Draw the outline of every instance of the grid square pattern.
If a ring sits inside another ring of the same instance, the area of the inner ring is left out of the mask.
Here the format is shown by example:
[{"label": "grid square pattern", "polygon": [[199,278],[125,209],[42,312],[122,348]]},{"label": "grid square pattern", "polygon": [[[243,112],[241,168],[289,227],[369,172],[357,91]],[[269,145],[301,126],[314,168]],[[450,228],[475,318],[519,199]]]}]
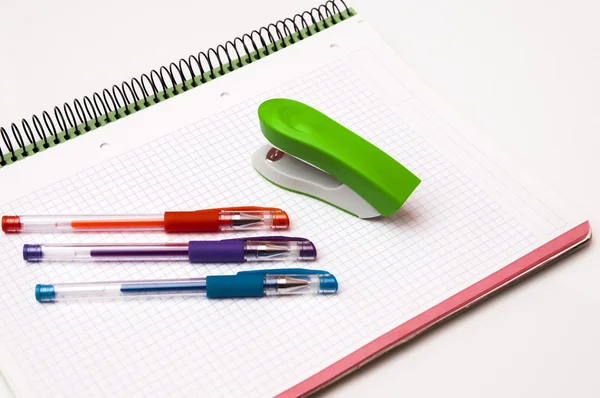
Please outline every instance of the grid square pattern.
[{"label": "grid square pattern", "polygon": [[[34,392],[46,396],[262,396],[275,394],[321,369],[387,331],[501,267],[509,257],[522,252],[536,242],[535,236],[435,149],[435,144],[423,139],[397,109],[390,110],[341,60],[169,135],[1,207],[1,214],[159,213],[167,209],[190,209],[246,204],[283,207],[294,222],[290,234],[313,239],[319,250],[319,261],[311,267],[326,269],[338,276],[341,291],[334,296],[252,299],[215,301],[198,298],[131,299],[127,301],[87,301],[41,305],[33,299],[34,284],[79,281],[179,278],[236,272],[244,267],[235,264],[199,265],[169,263],[97,264],[25,264],[20,255],[23,243],[44,242],[152,242],[226,238],[222,235],[183,236],[156,234],[16,235],[2,237],[0,255],[0,332]],[[385,150],[424,181],[398,213],[380,220],[360,220],[314,199],[282,190],[263,180],[252,168],[249,159],[262,140],[256,117],[256,109],[263,100],[284,95],[315,106]],[[415,97],[413,107],[422,106]]]}]

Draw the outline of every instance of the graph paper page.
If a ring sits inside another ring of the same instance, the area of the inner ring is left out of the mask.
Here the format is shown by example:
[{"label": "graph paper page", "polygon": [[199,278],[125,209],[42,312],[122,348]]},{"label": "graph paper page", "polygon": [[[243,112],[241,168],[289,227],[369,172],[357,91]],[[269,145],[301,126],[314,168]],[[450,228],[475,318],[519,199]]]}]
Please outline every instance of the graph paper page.
[{"label": "graph paper page", "polygon": [[[0,214],[63,214],[146,213],[236,205],[280,206],[289,213],[293,228],[286,234],[310,238],[319,250],[318,261],[308,267],[327,270],[339,277],[340,289],[338,295],[229,300],[209,300],[201,297],[67,302],[39,304],[32,293],[36,283],[144,279],[184,278],[231,273],[256,266],[249,264],[130,263],[126,264],[58,263],[26,264],[20,255],[24,243],[95,242],[109,243],[178,241],[229,238],[231,234],[181,235],[148,234],[18,235],[0,236],[0,314],[1,366],[16,393],[25,396],[241,396],[270,396],[289,388],[386,332],[583,221],[564,209],[553,196],[531,191],[466,142],[461,131],[438,114],[438,105],[410,89],[414,77],[393,66],[399,63],[366,25],[348,21],[286,50],[189,93],[77,139],[3,170],[0,178],[5,184],[28,179],[27,188],[0,207]],[[363,221],[317,200],[277,188],[260,177],[251,166],[251,154],[266,142],[260,131],[256,113],[259,103],[273,97],[290,97],[316,107],[386,151],[422,179],[422,183],[399,212],[390,217]],[[108,153],[97,148],[105,140],[111,144]],[[308,265],[285,263],[283,267]]]}]

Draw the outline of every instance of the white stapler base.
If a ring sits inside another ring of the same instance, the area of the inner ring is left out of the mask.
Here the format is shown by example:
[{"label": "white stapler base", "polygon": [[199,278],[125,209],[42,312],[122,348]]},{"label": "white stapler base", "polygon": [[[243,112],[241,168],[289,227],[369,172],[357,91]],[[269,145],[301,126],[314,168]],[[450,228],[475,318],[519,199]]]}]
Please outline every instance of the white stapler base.
[{"label": "white stapler base", "polygon": [[354,191],[327,173],[307,163],[288,154],[281,156],[274,160],[269,160],[267,156],[272,147],[271,145],[265,145],[257,150],[252,157],[252,164],[257,171],[268,180],[287,189],[318,198],[345,210],[361,218],[370,218],[380,216],[379,212]]}]

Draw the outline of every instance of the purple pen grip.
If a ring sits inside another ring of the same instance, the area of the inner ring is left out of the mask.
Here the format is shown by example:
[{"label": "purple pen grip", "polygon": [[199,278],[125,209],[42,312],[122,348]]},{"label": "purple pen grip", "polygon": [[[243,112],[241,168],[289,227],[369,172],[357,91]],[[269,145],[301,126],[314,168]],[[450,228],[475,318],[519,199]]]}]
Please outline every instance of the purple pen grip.
[{"label": "purple pen grip", "polygon": [[245,242],[242,240],[223,240],[221,241],[189,241],[189,260],[191,263],[214,262],[245,262],[244,249]]}]

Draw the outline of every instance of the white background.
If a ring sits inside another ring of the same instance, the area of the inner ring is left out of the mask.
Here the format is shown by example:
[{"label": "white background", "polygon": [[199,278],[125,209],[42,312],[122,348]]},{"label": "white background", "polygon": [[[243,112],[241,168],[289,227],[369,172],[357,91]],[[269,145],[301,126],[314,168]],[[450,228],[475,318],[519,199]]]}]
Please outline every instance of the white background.
[{"label": "white background", "polygon": [[[587,213],[594,228],[600,220],[600,190],[598,182],[600,139],[600,3],[593,1],[461,1],[407,0],[394,2],[355,0],[348,2],[368,21],[412,68],[445,99],[494,140]],[[471,397],[492,396],[596,397],[600,395],[597,360],[600,356],[600,284],[599,252],[594,242],[589,247],[400,349],[395,350],[324,391],[323,396],[397,396],[414,397],[453,396]],[[91,3],[62,0],[30,3],[0,0],[0,124],[7,128],[10,122],[103,88],[224,41],[318,4],[313,0],[286,2],[270,0],[209,2],[197,1],[107,1]],[[0,396],[11,396],[6,387],[0,387]]]}]

